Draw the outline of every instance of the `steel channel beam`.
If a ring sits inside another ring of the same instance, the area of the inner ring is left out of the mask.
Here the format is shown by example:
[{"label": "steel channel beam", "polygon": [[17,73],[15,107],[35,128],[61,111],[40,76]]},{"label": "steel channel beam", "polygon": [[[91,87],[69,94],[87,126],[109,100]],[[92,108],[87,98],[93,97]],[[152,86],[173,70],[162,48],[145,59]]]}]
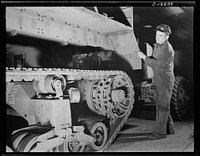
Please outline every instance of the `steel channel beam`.
[{"label": "steel channel beam", "polygon": [[[99,32],[83,26],[74,24],[67,21],[61,20],[57,18],[51,17],[44,15],[41,13],[34,12],[27,9],[23,9],[11,7],[7,7],[6,10],[6,26],[7,30],[12,31],[17,31],[18,34],[26,35],[38,38],[60,42],[66,45],[66,44],[70,43],[72,44],[83,45],[98,46],[102,47],[106,49],[113,50],[112,44],[110,42],[107,35],[102,34]],[[79,18],[76,19],[79,20]]]}]

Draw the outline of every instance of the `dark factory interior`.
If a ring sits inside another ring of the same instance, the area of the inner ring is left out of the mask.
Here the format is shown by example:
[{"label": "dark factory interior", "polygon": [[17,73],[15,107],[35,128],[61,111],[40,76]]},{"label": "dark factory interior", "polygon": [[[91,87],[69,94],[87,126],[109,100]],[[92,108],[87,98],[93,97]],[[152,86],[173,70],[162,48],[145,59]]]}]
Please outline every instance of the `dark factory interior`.
[{"label": "dark factory interior", "polygon": [[[169,40],[175,52],[174,63],[174,72],[175,76],[179,76],[181,82],[183,76],[186,81],[186,93],[179,92],[179,96],[183,96],[181,100],[185,100],[185,96],[190,99],[185,108],[179,108],[183,111],[184,117],[178,119],[174,118],[174,123],[176,130],[175,135],[168,135],[167,139],[154,141],[146,139],[143,135],[150,131],[155,119],[155,106],[153,101],[145,103],[139,100],[141,97],[139,96],[141,84],[146,79],[144,70],[132,70],[128,62],[122,58],[118,57],[117,54],[112,51],[112,62],[104,61],[96,63],[93,58],[97,57],[96,52],[106,50],[105,48],[99,46],[85,45],[68,44],[58,41],[35,37],[21,33],[15,34],[15,31],[7,31],[6,35],[6,67],[10,68],[14,67],[35,68],[59,68],[93,70],[123,70],[130,76],[135,90],[135,102],[133,108],[127,121],[123,126],[116,137],[104,152],[152,152],[156,151],[163,152],[194,152],[194,143],[193,139],[194,123],[193,99],[194,93],[193,61],[194,45],[193,41],[194,35],[194,25],[195,21],[194,16],[194,3],[190,3],[193,4],[188,6],[164,7],[138,6],[106,6],[106,4],[94,7],[89,5],[85,7],[91,11],[96,12],[111,19],[130,27],[131,25],[124,13],[123,9],[125,10],[131,7],[133,10],[133,24],[132,26],[136,40],[141,51],[145,50],[143,46],[147,44],[154,48],[155,38],[155,28],[160,24],[165,24],[169,25],[172,31]],[[28,126],[28,122],[13,111],[11,107],[7,105],[6,107],[8,110],[6,117],[6,145],[11,147],[12,145],[13,138],[11,139],[13,131]],[[89,110],[85,101],[80,103],[83,106],[71,104],[72,114],[72,125],[78,125],[82,122],[76,122],[77,115],[89,120],[90,113],[96,118],[102,118],[100,116]],[[87,60],[87,64],[80,66],[74,66],[74,56],[78,56],[82,54],[86,54],[94,60]],[[129,89],[125,89],[125,93],[128,94]],[[26,85],[21,87],[26,91]],[[32,94],[28,89],[27,95]],[[142,67],[144,67],[144,62],[141,61]],[[33,100],[38,101],[36,99],[34,94]],[[20,145],[25,144],[23,141]],[[10,115],[15,114],[16,116]],[[23,147],[21,147],[22,152]]]}]

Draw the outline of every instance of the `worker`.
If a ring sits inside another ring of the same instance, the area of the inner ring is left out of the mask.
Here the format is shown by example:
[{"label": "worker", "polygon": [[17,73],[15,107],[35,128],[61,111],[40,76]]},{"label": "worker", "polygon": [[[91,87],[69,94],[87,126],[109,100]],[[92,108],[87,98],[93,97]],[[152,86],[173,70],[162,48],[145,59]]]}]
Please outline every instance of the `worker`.
[{"label": "worker", "polygon": [[170,103],[174,81],[174,72],[173,74],[174,66],[174,51],[171,44],[170,44],[168,40],[171,33],[171,30],[169,26],[165,24],[160,24],[162,25],[157,26],[155,30],[156,32],[156,42],[154,46],[153,52],[151,57],[146,56],[143,52],[139,52],[137,53],[139,57],[143,59],[146,64],[151,67],[152,67],[154,73],[154,77],[156,96],[156,119],[154,131],[147,136],[148,138],[155,139],[161,139],[166,138],[167,133],[168,134],[174,134],[175,132],[174,125],[170,112]]}]

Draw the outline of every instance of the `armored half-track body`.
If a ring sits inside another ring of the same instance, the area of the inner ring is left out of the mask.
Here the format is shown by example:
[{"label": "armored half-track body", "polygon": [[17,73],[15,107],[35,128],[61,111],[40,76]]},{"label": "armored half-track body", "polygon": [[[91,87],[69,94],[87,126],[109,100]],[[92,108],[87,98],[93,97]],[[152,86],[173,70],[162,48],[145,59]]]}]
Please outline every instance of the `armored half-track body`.
[{"label": "armored half-track body", "polygon": [[[134,87],[131,79],[124,71],[116,70],[95,70],[77,69],[78,67],[74,65],[72,69],[68,68],[52,68],[30,65],[29,61],[29,67],[24,67],[23,57],[25,54],[27,60],[34,60],[33,55],[34,51],[22,50],[22,57],[17,57],[21,62],[15,62],[13,67],[12,65],[6,68],[6,104],[16,112],[9,111],[11,115],[17,114],[22,117],[28,122],[28,126],[14,131],[10,140],[10,144],[7,148],[7,151],[22,152],[64,152],[103,151],[109,147],[128,118],[133,108],[134,100]],[[6,28],[8,36],[14,36],[21,35],[60,43],[62,45],[70,44],[83,46],[88,45],[95,47],[101,47],[107,51],[111,51],[117,53],[129,61],[133,68],[137,69],[141,69],[141,62],[134,53],[139,50],[132,28],[83,7],[6,7]],[[13,44],[14,48],[21,46]],[[13,54],[18,55],[17,50]]]}]

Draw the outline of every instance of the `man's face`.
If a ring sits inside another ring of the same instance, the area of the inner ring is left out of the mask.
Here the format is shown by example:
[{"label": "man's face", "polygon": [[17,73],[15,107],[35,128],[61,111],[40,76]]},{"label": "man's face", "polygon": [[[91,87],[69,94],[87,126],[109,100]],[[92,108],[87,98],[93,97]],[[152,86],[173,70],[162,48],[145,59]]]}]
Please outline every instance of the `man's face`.
[{"label": "man's face", "polygon": [[169,36],[164,32],[158,31],[156,31],[156,43],[162,44],[163,43],[167,40]]}]

